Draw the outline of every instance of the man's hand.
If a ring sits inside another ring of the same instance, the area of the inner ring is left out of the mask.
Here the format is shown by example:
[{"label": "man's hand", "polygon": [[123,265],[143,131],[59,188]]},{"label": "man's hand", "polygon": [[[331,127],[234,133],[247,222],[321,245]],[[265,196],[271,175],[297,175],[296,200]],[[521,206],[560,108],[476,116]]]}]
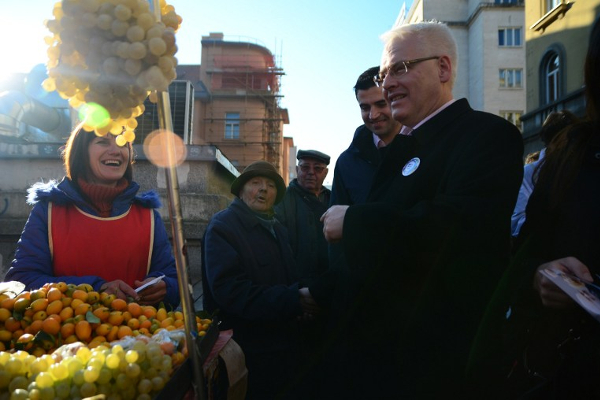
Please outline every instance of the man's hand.
[{"label": "man's hand", "polygon": [[320,313],[320,308],[316,302],[312,297],[308,288],[303,288],[299,289],[300,299],[300,303],[303,310],[303,315],[298,319],[305,320],[313,320],[314,316]]},{"label": "man's hand", "polygon": [[576,258],[570,257],[561,259],[555,260],[541,265],[537,268],[533,284],[534,288],[539,294],[542,302],[544,306],[559,309],[566,309],[573,306],[575,303],[573,299],[551,281],[538,271],[548,269],[564,272],[576,276],[585,281],[590,282],[594,281],[588,268]]},{"label": "man's hand", "polygon": [[[166,283],[161,280],[155,284],[148,287],[137,294],[139,297],[139,301],[138,301],[140,305],[154,305],[158,303],[163,300],[167,292],[166,287]],[[141,286],[147,282],[155,279],[155,277],[151,277],[141,281],[134,281],[136,288]]]},{"label": "man's hand", "polygon": [[331,206],[322,216],[320,220],[324,223],[323,232],[325,237],[328,242],[333,243],[340,241],[342,239],[343,231],[343,225],[346,212],[349,206],[343,205]]},{"label": "man's hand", "polygon": [[127,297],[131,297],[137,300],[139,296],[137,292],[122,280],[113,280],[115,281],[106,282],[101,286],[100,291],[103,291],[109,294],[115,294],[116,297],[127,301]]}]

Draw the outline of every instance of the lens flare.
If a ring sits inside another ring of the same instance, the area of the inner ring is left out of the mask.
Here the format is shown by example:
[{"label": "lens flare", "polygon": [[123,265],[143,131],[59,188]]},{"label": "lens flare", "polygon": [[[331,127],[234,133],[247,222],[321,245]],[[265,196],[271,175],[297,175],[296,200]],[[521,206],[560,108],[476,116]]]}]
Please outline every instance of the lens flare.
[{"label": "lens flare", "polygon": [[[172,132],[164,130],[155,130],[144,140],[144,152],[149,160],[155,165],[164,168],[179,166],[185,159],[187,154],[187,150],[181,137]],[[169,140],[172,144],[172,151],[169,155]]]}]

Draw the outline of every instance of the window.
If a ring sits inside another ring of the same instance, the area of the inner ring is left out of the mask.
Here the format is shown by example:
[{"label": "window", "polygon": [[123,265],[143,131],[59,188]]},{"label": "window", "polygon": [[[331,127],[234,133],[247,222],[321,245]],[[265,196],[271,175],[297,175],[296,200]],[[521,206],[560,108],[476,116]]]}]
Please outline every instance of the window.
[{"label": "window", "polygon": [[225,139],[239,139],[240,117],[240,113],[226,113],[225,126]]},{"label": "window", "polygon": [[494,3],[497,4],[518,4],[519,1],[523,1],[521,0],[495,0]]},{"label": "window", "polygon": [[522,88],[522,69],[499,69],[499,84],[500,88]]},{"label": "window", "polygon": [[545,13],[549,12],[563,2],[560,0],[546,0],[546,8]]},{"label": "window", "polygon": [[518,47],[522,45],[521,38],[521,28],[500,28],[498,31],[498,45],[502,47]]},{"label": "window", "polygon": [[544,59],[546,60],[543,68],[545,83],[545,88],[544,92],[545,96],[545,104],[551,103],[559,99],[560,95],[560,57],[556,52],[552,52]]},{"label": "window", "polygon": [[512,123],[520,130],[522,130],[521,118],[522,112],[523,111],[500,111],[500,116]]}]

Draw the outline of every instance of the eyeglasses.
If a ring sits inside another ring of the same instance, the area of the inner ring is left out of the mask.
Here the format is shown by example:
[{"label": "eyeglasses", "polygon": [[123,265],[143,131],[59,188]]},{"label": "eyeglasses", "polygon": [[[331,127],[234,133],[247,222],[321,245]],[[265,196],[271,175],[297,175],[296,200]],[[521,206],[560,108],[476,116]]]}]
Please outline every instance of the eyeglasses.
[{"label": "eyeglasses", "polygon": [[425,61],[435,59],[439,59],[439,56],[433,56],[429,57],[421,58],[405,61],[400,61],[394,64],[385,70],[374,76],[373,79],[378,88],[383,86],[383,82],[388,75],[392,77],[397,78],[407,73],[409,66]]},{"label": "eyeglasses", "polygon": [[326,168],[327,167],[320,166],[316,165],[318,166],[303,165],[299,165],[300,170],[304,173],[306,173],[310,172],[311,169],[314,170],[315,174],[319,174],[323,172]]}]

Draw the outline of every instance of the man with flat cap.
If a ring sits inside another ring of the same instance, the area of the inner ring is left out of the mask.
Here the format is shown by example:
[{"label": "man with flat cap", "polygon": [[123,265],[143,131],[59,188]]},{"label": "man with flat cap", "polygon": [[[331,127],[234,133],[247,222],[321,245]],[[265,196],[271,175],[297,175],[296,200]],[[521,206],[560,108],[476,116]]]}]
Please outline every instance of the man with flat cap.
[{"label": "man with flat cap", "polygon": [[327,245],[323,233],[323,226],[319,219],[329,206],[331,191],[323,186],[323,182],[328,172],[329,156],[319,151],[313,150],[299,150],[297,154],[298,163],[296,167],[297,177],[289,184],[282,202],[275,207],[276,218],[287,228],[291,247],[295,258],[301,285],[306,286],[323,271],[327,268]]},{"label": "man with flat cap", "polygon": [[[328,268],[328,246],[323,233],[323,225],[320,219],[329,206],[331,191],[322,185],[327,174],[331,156],[316,150],[299,150],[297,154],[298,164],[296,168],[297,176],[289,185],[282,201],[275,207],[276,217],[287,229],[290,243],[295,261],[297,274],[301,288],[310,288],[315,282]],[[305,322],[301,327],[302,354],[306,358],[300,368],[304,370],[305,374],[303,382],[299,386],[304,398],[314,398],[314,394],[309,391],[318,389],[315,381],[318,377],[317,366],[322,333],[321,332],[324,323],[322,314],[311,321]]]}]

